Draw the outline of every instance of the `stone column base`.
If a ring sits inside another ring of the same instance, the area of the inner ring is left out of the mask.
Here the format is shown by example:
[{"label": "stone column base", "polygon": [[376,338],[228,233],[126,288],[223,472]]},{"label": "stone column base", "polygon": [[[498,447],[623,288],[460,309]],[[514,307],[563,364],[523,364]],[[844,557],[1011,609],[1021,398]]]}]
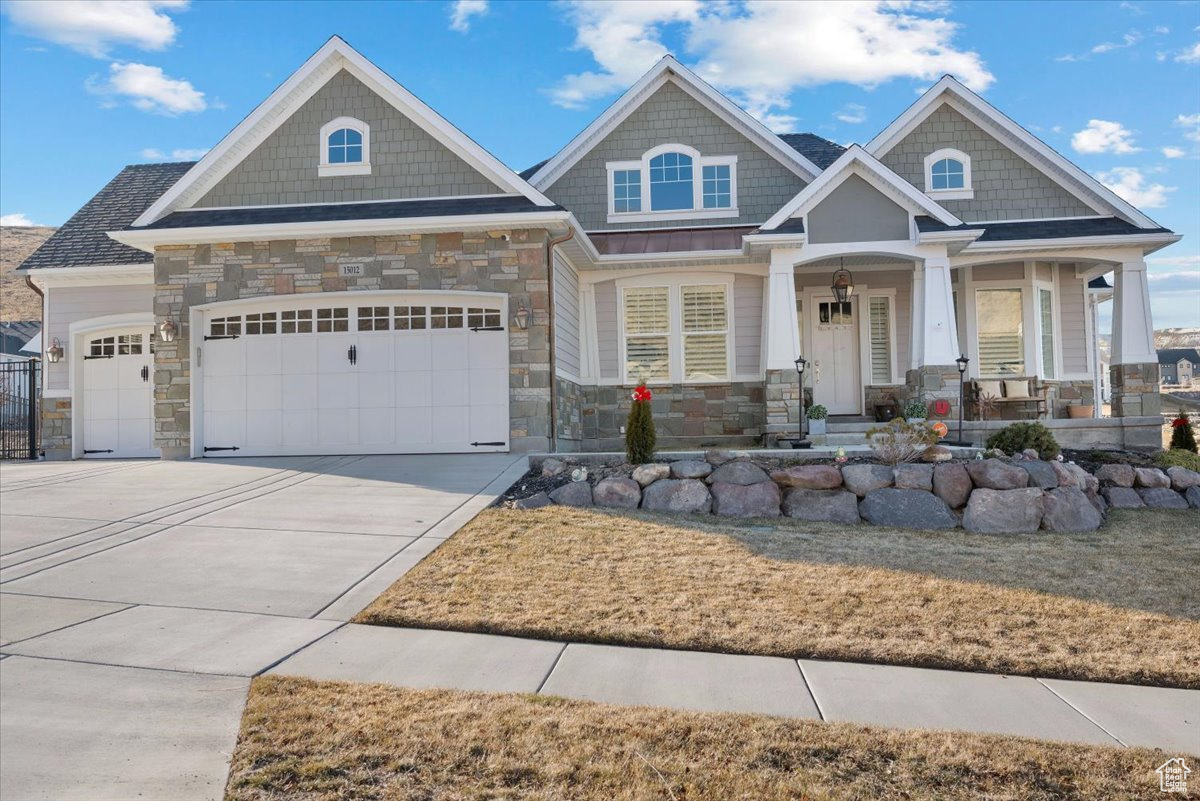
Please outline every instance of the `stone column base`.
[{"label": "stone column base", "polygon": [[[956,423],[958,419],[960,400],[960,375],[956,365],[927,365],[906,371],[906,385],[907,393],[904,403],[914,400],[920,400],[926,407],[929,421],[942,421],[948,424]],[[934,401],[945,400],[950,404],[947,414],[936,416],[932,412]]]},{"label": "stone column base", "polygon": [[1121,417],[1157,416],[1161,414],[1162,406],[1160,393],[1159,368],[1158,363],[1138,363],[1134,364],[1115,364],[1110,366],[1111,396],[1111,417]]}]

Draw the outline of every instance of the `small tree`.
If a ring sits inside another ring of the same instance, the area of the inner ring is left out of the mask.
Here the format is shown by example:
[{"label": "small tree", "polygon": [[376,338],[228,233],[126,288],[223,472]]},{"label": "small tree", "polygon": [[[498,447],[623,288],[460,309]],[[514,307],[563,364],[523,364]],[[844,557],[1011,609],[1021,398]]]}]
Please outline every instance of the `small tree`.
[{"label": "small tree", "polygon": [[626,453],[628,462],[635,465],[648,463],[652,460],[656,444],[656,436],[651,408],[652,393],[644,384],[637,387],[632,396],[633,402],[628,417],[625,432]]},{"label": "small tree", "polygon": [[1172,434],[1170,442],[1170,450],[1183,450],[1197,453],[1197,444],[1191,422],[1188,414],[1181,409],[1176,419],[1172,421]]}]

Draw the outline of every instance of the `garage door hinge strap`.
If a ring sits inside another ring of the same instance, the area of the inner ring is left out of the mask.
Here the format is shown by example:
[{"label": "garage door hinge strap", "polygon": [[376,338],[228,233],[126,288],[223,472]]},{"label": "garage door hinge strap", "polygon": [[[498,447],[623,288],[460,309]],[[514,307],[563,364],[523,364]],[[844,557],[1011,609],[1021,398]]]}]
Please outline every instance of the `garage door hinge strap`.
[{"label": "garage door hinge strap", "polygon": [[83,452],[84,455],[96,454],[101,453],[111,453],[114,451],[111,449],[85,449]]},{"label": "garage door hinge strap", "polygon": [[203,337],[204,341],[212,340],[227,339],[235,339],[240,337],[236,334],[229,334],[227,335],[207,335]]},{"label": "garage door hinge strap", "polygon": [[505,329],[500,326],[479,326],[470,328],[471,332],[481,332],[504,331]]},{"label": "garage door hinge strap", "polygon": [[241,449],[236,446],[227,446],[211,447],[207,446],[203,449],[205,453],[211,452],[224,451],[237,451]]},{"label": "garage door hinge strap", "polygon": [[497,447],[506,445],[502,440],[497,442],[473,442],[469,444],[474,447],[487,446]]},{"label": "garage door hinge strap", "polygon": [[108,354],[104,355],[86,355],[83,357],[85,360],[96,359],[109,359],[114,358],[113,354]]}]

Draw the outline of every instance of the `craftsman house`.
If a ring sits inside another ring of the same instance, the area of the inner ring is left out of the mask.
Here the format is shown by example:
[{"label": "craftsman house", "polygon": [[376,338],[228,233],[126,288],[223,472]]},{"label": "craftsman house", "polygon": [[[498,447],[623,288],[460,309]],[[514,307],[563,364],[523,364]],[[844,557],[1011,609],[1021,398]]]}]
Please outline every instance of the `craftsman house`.
[{"label": "craftsman house", "polygon": [[947,75],[871,141],[846,148],[811,134],[774,134],[674,59],[664,58],[556,155],[518,175],[340,39],[334,36],[198,163],[128,166],[22,265],[22,270],[45,297],[43,443],[51,457],[248,455],[601,449],[618,442],[632,385],[651,385],[662,445],[752,444],[797,429],[797,356],[804,355],[811,398],[835,416],[869,416],[881,401],[917,399],[957,415],[959,354],[969,357],[968,379],[1034,379],[1047,390],[1049,423],[1059,425],[1063,400],[1090,401],[1100,380],[1090,280],[1112,273],[1115,322],[1111,358],[1112,421],[1062,420],[1086,428],[1087,441],[1133,444],[1158,438],[1158,366],[1149,311],[1145,256],[1179,239]]}]

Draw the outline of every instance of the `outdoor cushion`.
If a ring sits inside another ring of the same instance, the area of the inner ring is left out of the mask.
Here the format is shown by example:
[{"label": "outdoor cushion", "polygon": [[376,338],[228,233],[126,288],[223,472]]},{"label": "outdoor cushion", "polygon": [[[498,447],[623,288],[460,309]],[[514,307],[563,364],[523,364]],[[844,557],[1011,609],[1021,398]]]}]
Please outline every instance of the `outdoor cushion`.
[{"label": "outdoor cushion", "polygon": [[1030,397],[1029,388],[1029,382],[1025,380],[1004,380],[1005,397],[1012,399],[1022,399]]},{"label": "outdoor cushion", "polygon": [[1000,398],[1004,396],[1001,387],[1001,383],[998,379],[991,381],[978,381],[978,389],[980,396],[989,396],[995,398]]}]

